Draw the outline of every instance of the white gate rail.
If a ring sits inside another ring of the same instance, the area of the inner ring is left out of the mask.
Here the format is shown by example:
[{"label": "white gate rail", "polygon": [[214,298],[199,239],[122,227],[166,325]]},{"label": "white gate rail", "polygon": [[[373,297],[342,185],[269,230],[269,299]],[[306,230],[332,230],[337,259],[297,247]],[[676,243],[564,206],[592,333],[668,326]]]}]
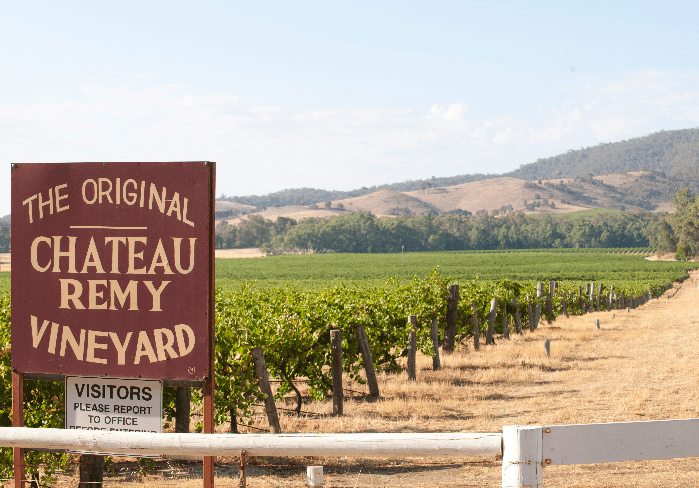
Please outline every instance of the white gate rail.
[{"label": "white gate rail", "polygon": [[502,486],[506,488],[542,487],[542,468],[547,465],[559,465],[654,460],[693,457],[699,457],[699,419],[674,420],[573,425],[533,426],[509,426],[504,428],[503,445]]},{"label": "white gate rail", "polygon": [[98,452],[151,455],[158,454],[200,457],[209,456],[238,456],[243,449],[251,456],[310,456],[395,457],[445,457],[458,458],[499,456],[502,451],[502,434],[452,433],[431,433],[303,434],[159,434],[47,429],[13,428],[0,428],[0,447],[14,447],[76,450]]},{"label": "white gate rail", "polygon": [[12,447],[77,450],[148,455],[211,456],[237,456],[243,450],[253,456],[441,457],[462,458],[502,456],[502,487],[507,488],[542,488],[543,466],[556,465],[648,460],[693,457],[699,457],[699,419],[575,425],[532,426],[506,426],[502,434],[438,433],[396,434],[392,433],[348,434],[151,434],[54,429],[0,428],[0,447]]}]

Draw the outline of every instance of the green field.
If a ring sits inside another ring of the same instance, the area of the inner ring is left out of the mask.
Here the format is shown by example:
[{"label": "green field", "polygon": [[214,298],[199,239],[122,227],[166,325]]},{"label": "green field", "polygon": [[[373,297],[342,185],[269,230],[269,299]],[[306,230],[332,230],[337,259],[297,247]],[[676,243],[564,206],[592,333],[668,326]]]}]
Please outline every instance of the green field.
[{"label": "green field", "polygon": [[415,275],[423,277],[438,266],[441,275],[457,281],[473,280],[477,277],[482,280],[493,281],[505,278],[514,280],[531,282],[552,280],[582,282],[591,281],[612,284],[631,281],[672,282],[684,268],[693,267],[693,264],[678,262],[655,262],[646,260],[640,255],[601,253],[568,253],[547,251],[503,252],[453,252],[405,253],[403,267],[400,254],[336,254],[290,255],[248,259],[219,259],[216,264],[217,286],[227,290],[237,290],[242,283],[252,281],[259,287],[276,287],[290,285],[309,290],[320,290],[339,283],[362,285],[366,283],[377,285],[393,275],[407,280]]},{"label": "green field", "polygon": [[[480,280],[493,281],[506,278],[518,281],[532,282],[552,280],[561,281],[618,283],[632,281],[671,282],[682,268],[693,267],[693,263],[647,261],[640,255],[614,254],[607,252],[591,252],[587,249],[583,252],[539,251],[462,252],[405,253],[402,267],[400,254],[325,254],[272,256],[264,258],[234,259],[216,259],[216,285],[226,290],[237,290],[245,282],[255,282],[256,287],[280,287],[289,285],[308,290],[320,290],[337,284],[376,285],[393,276],[406,280],[414,276],[424,277],[438,266],[441,275],[457,281],[473,280],[478,276]],[[10,290],[10,272],[2,272],[0,276],[0,293]]]}]

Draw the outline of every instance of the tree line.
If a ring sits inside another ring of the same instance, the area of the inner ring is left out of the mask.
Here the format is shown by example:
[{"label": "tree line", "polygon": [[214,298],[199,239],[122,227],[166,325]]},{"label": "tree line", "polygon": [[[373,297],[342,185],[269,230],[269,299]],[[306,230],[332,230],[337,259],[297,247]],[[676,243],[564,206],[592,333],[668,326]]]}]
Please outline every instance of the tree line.
[{"label": "tree line", "polygon": [[275,222],[251,215],[236,226],[226,225],[216,237],[216,248],[259,247],[269,253],[296,252],[309,252],[382,253],[399,252],[403,248],[410,251],[441,251],[555,248],[636,247],[648,247],[651,228],[655,229],[664,218],[650,212],[598,214],[590,217],[534,216],[517,212],[495,217],[490,215],[468,216],[463,215],[378,217],[368,213],[356,213],[328,218],[308,218],[299,222],[288,218],[280,218]]},{"label": "tree line", "polygon": [[665,215],[651,226],[650,233],[650,242],[659,252],[670,253],[675,253],[677,260],[685,260],[699,255],[699,196],[686,187],[677,193],[673,201],[676,212]]}]

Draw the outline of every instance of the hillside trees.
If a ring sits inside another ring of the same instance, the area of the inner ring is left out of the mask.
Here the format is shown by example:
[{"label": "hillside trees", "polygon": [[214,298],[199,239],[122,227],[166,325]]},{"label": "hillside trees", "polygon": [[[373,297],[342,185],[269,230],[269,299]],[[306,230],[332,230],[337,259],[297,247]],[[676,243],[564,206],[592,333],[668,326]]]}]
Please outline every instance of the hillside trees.
[{"label": "hillside trees", "polygon": [[350,253],[399,252],[402,247],[411,251],[442,251],[553,248],[625,247],[644,247],[649,245],[649,237],[661,218],[648,212],[599,214],[591,217],[541,216],[529,216],[516,212],[495,217],[484,214],[477,216],[462,216],[458,215],[380,218],[370,214],[356,213],[328,218],[310,218],[297,222],[292,219],[279,218],[276,222],[265,220],[259,216],[251,216],[236,226],[227,226],[217,241],[221,247],[260,247],[269,253],[290,252],[337,252]]},{"label": "hillside trees", "polygon": [[10,252],[10,228],[0,224],[0,252]]},{"label": "hillside trees", "polygon": [[677,251],[683,260],[699,254],[699,197],[686,188],[678,192],[673,201],[676,212],[667,216],[664,222],[657,224],[653,229],[658,247],[666,251],[673,252]]}]

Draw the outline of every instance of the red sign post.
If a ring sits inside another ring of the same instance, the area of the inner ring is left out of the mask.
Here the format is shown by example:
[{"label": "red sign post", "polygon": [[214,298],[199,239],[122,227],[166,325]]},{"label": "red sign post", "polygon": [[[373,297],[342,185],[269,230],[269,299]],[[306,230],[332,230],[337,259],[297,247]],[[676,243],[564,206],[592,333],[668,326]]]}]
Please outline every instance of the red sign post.
[{"label": "red sign post", "polygon": [[12,166],[12,368],[18,373],[160,379],[199,383],[205,387],[205,428],[213,433],[213,354],[214,350],[213,267],[215,164],[207,162],[179,162],[175,163],[87,163],[17,164]]}]

